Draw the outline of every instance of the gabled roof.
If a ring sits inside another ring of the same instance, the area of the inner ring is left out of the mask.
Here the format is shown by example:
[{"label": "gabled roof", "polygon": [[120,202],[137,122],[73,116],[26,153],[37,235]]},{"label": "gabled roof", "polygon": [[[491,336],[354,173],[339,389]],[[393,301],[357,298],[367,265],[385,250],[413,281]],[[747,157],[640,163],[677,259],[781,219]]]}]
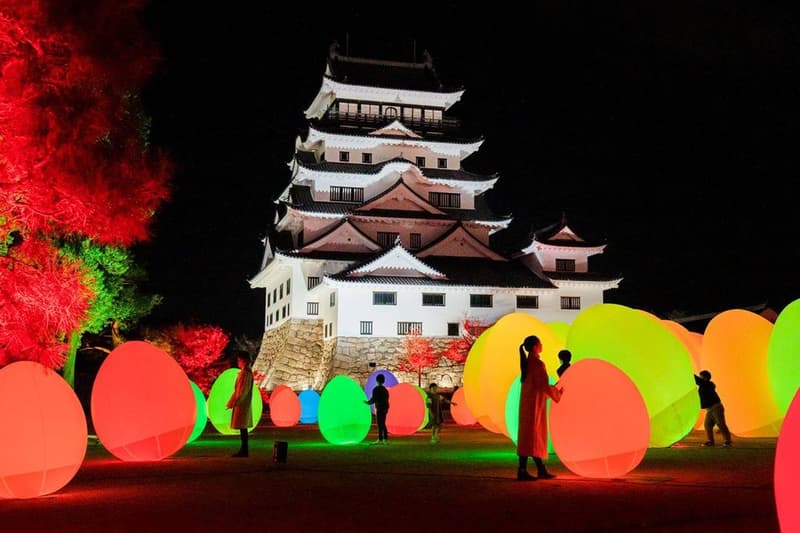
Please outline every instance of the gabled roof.
[{"label": "gabled roof", "polygon": [[405,249],[398,240],[394,246],[376,258],[351,268],[339,274],[346,278],[356,278],[366,276],[383,276],[406,277],[422,277],[439,280],[447,277],[421,261]]},{"label": "gabled roof", "polygon": [[355,213],[360,214],[374,210],[386,210],[423,212],[439,215],[446,215],[443,211],[435,207],[411,189],[401,177],[395,184],[354,210]]},{"label": "gabled roof", "polygon": [[533,240],[540,243],[557,246],[580,247],[595,247],[602,246],[603,243],[588,242],[574,232],[568,225],[565,214],[560,221],[540,229],[533,232]]},{"label": "gabled roof", "polygon": [[302,253],[307,253],[317,251],[332,251],[358,253],[369,253],[381,250],[381,246],[365,234],[355,226],[348,219],[344,219],[336,224],[327,232],[302,247],[298,251]]},{"label": "gabled roof", "polygon": [[395,119],[390,124],[375,130],[368,133],[368,135],[379,136],[406,137],[418,139],[422,138],[420,135],[414,132],[397,119]]},{"label": "gabled roof", "polygon": [[431,256],[466,257],[471,257],[485,259],[490,259],[494,261],[507,261],[508,259],[491,249],[474,236],[465,228],[461,222],[458,222],[448,231],[424,248],[417,252],[417,256],[423,258]]}]

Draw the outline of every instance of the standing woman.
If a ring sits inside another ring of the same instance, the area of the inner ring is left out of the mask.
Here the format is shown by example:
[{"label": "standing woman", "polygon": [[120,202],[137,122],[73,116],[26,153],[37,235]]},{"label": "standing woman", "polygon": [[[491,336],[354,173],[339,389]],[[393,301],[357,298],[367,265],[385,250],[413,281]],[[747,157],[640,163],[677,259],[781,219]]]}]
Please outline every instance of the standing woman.
[{"label": "standing woman", "polygon": [[227,404],[227,408],[232,409],[230,428],[239,429],[240,433],[240,450],[231,457],[248,457],[249,453],[248,444],[248,430],[253,424],[252,411],[251,407],[252,403],[253,375],[251,368],[250,355],[245,351],[242,350],[237,352],[237,360],[240,371],[237,377],[233,393]]},{"label": "standing woman", "polygon": [[547,479],[555,477],[546,470],[543,460],[547,455],[547,416],[546,403],[548,396],[558,403],[562,390],[550,385],[545,365],[540,356],[542,349],[541,341],[535,336],[528,336],[519,348],[521,380],[517,450],[519,461],[517,480],[530,481],[538,479],[527,472],[527,457],[533,457],[537,467],[538,478]]}]

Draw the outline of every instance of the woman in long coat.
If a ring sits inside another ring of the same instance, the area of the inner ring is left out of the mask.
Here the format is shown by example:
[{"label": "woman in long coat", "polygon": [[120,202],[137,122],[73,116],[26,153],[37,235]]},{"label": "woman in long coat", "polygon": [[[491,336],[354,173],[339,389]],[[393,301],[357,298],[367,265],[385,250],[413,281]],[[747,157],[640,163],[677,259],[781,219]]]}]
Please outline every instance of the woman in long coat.
[{"label": "woman in long coat", "polygon": [[544,363],[540,358],[542,347],[541,342],[537,336],[528,336],[519,348],[521,380],[517,449],[519,463],[517,480],[534,480],[538,479],[527,472],[527,457],[533,457],[537,466],[538,478],[548,479],[555,477],[546,470],[543,460],[547,455],[547,416],[546,403],[548,396],[558,403],[562,390],[549,384],[547,371]]},{"label": "woman in long coat", "polygon": [[239,451],[232,456],[235,457],[247,457],[249,453],[248,444],[248,430],[253,424],[252,411],[251,407],[252,403],[253,375],[250,365],[250,357],[248,353],[242,351],[238,353],[237,359],[240,370],[236,380],[234,391],[227,404],[227,408],[232,409],[231,420],[231,429],[239,429],[241,443]]}]

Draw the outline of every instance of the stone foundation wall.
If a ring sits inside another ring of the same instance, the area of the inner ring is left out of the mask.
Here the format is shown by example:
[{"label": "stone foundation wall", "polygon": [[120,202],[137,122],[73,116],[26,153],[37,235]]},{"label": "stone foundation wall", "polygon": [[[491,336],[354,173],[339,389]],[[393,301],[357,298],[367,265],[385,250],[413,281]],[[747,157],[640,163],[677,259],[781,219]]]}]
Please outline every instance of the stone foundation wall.
[{"label": "stone foundation wall", "polygon": [[[309,387],[320,392],[329,380],[337,375],[346,375],[363,384],[372,372],[378,369],[386,369],[393,373],[400,382],[418,383],[418,374],[397,371],[397,362],[404,354],[403,338],[365,337],[343,337],[323,339],[323,320],[291,319],[279,327],[266,332],[262,340],[261,348],[253,366],[254,371],[263,378],[259,383],[260,387],[270,390],[283,383],[298,392]],[[421,377],[421,385],[425,387],[434,381],[442,388],[447,389],[462,385],[463,365],[453,363],[442,357],[438,366],[425,369]],[[434,348],[441,351],[452,342],[454,338],[431,338]]]}]

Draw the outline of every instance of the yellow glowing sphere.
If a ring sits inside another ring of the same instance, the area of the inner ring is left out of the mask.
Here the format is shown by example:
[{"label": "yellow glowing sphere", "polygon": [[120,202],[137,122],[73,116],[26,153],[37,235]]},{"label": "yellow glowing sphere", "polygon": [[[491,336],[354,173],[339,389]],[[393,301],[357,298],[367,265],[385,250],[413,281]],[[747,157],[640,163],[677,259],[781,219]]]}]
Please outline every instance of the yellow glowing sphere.
[{"label": "yellow glowing sphere", "polygon": [[570,326],[570,324],[563,322],[556,321],[552,322],[548,322],[547,325],[560,340],[565,346],[568,333]]},{"label": "yellow glowing sphere", "polygon": [[486,429],[496,433],[501,431],[492,423],[488,415],[486,402],[483,400],[484,393],[481,387],[480,376],[484,354],[484,348],[488,334],[491,329],[490,327],[480,335],[471,348],[465,363],[463,374],[464,393],[468,409],[477,422]]},{"label": "yellow glowing sphere", "polygon": [[798,347],[800,347],[800,300],[796,300],[783,309],[777,319],[770,337],[768,348],[767,369],[770,384],[779,412],[785,414],[800,384],[800,357],[798,357]]},{"label": "yellow glowing sphere", "polygon": [[614,304],[597,304],[582,311],[571,325],[567,340],[567,349],[571,350],[573,365],[582,359],[595,358],[609,362],[621,370],[635,383],[645,402],[650,420],[650,446],[657,447],[670,446],[687,435],[692,429],[696,421],[699,408],[699,402],[690,355],[683,343],[654,316],[625,306]]},{"label": "yellow glowing sphere", "polygon": [[734,309],[719,314],[710,321],[705,331],[702,349],[701,366],[710,372],[717,391],[725,408],[726,421],[731,432],[740,437],[776,437],[780,430],[782,415],[775,401],[770,384],[767,365],[768,346],[773,328],[771,323],[759,315],[746,310]]}]

